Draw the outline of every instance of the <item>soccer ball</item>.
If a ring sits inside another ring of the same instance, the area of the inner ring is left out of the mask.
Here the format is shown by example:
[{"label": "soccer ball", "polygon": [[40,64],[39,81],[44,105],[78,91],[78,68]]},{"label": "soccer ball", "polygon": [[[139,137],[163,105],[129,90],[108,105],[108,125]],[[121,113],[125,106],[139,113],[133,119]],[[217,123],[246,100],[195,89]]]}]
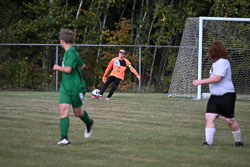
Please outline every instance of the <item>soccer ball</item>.
[{"label": "soccer ball", "polygon": [[92,92],[93,97],[94,96],[98,96],[100,92],[100,90],[98,89],[94,89]]}]

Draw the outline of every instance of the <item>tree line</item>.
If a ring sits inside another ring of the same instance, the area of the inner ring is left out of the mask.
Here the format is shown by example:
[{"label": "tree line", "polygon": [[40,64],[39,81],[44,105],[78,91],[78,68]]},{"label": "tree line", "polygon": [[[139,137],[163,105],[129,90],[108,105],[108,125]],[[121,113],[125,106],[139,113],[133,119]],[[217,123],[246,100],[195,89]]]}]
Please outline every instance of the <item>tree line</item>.
[{"label": "tree line", "polygon": [[[39,43],[58,44],[58,33],[62,27],[71,29],[75,32],[76,36],[74,43],[79,44],[105,44],[132,45],[179,46],[187,17],[209,16],[214,17],[250,17],[250,2],[246,0],[137,0],[48,0],[0,0],[0,43]],[[1,89],[16,89],[20,88],[37,89],[52,89],[55,84],[55,72],[51,69],[55,61],[55,49],[50,47],[1,46],[0,59],[0,81]],[[178,50],[176,48],[170,49],[154,47],[142,49],[142,83],[145,91],[163,92],[168,90]],[[84,74],[89,90],[101,85],[101,78],[108,62],[112,57],[116,56],[120,48],[98,47],[78,47],[79,53],[87,65],[87,69]],[[122,91],[133,90],[136,86],[137,81],[133,75],[127,75],[125,80],[119,89]],[[134,66],[138,69],[138,49],[131,47],[126,48],[129,58]]]}]

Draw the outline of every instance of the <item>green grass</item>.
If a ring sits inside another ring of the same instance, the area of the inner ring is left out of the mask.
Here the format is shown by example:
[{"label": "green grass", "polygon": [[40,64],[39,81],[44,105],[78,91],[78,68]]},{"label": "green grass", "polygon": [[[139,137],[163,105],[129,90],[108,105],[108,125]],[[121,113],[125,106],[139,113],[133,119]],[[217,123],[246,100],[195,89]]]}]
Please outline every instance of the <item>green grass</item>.
[{"label": "green grass", "polygon": [[215,145],[211,147],[202,146],[201,144],[204,140],[204,127],[205,125],[204,116],[207,100],[195,101],[191,99],[172,98],[168,98],[166,94],[144,94],[122,93],[115,93],[111,101],[99,100],[92,99],[90,93],[86,93],[86,102],[83,107],[87,110],[89,114],[95,121],[93,136],[89,139],[83,139],[84,124],[70,112],[70,123],[69,138],[72,144],[69,146],[57,146],[56,143],[60,139],[59,126],[59,118],[58,93],[50,92],[0,92],[0,166],[7,167],[62,167],[67,166],[74,167],[78,166],[95,167],[156,167],[161,166],[168,167],[218,167],[224,166],[229,167],[249,167],[250,147],[250,105],[249,101],[236,101],[236,117],[241,127],[244,142],[245,146],[241,148],[234,147],[234,141],[230,131],[224,120],[220,118],[216,121],[217,129],[215,136]]}]

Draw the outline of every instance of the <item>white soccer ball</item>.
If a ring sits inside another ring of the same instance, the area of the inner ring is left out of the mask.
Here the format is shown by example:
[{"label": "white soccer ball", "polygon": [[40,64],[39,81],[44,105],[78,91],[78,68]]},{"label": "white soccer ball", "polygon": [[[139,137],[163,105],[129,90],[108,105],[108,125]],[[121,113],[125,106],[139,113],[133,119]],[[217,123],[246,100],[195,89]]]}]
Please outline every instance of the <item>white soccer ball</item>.
[{"label": "white soccer ball", "polygon": [[94,89],[92,92],[93,97],[94,96],[98,96],[100,92],[100,90],[98,89]]}]

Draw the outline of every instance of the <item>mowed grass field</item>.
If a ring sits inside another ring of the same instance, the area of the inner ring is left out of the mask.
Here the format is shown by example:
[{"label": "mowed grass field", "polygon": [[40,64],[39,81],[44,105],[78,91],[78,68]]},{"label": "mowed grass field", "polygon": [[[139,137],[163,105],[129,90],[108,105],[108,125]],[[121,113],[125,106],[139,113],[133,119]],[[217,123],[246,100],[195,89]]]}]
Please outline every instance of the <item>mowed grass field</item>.
[{"label": "mowed grass field", "polygon": [[245,146],[240,148],[235,147],[233,138],[231,132],[222,117],[216,121],[217,129],[215,136],[215,145],[211,147],[201,146],[204,139],[204,127],[205,125],[204,116],[207,100],[195,101],[191,99],[173,98],[168,98],[166,94],[115,93],[111,101],[92,99],[90,93],[86,93],[86,101],[83,107],[95,121],[93,136],[87,140],[83,137],[85,126],[78,118],[74,117],[71,108],[70,117],[70,121],[69,138],[72,144],[68,146],[57,146],[56,144],[60,138],[58,97],[59,93],[53,92],[0,92],[0,166],[5,167],[102,167],[173,167],[250,167],[250,101],[236,101],[236,117],[241,127],[244,142]]}]

